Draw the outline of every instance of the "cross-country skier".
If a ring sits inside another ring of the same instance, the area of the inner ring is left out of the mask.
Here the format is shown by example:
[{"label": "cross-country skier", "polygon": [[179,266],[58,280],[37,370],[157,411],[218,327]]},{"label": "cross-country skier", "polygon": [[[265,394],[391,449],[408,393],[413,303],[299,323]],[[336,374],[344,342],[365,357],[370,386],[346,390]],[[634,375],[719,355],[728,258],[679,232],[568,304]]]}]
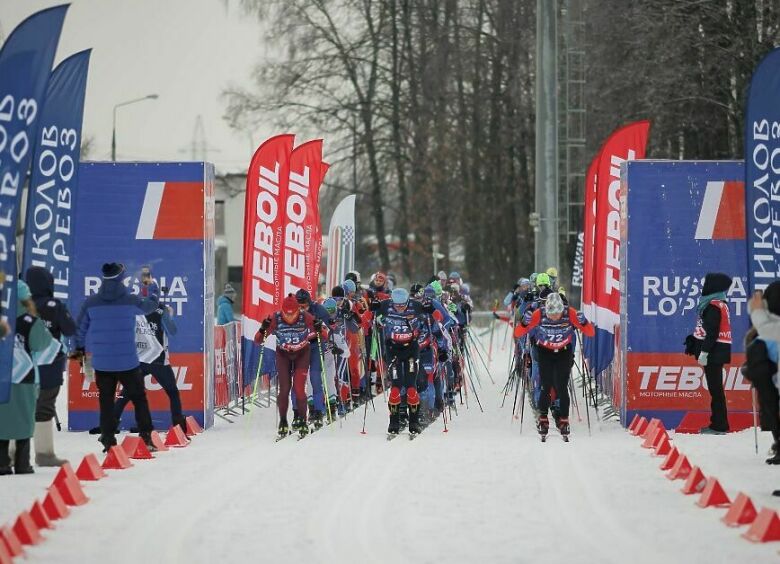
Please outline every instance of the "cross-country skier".
[{"label": "cross-country skier", "polygon": [[306,417],[307,404],[305,389],[306,378],[309,367],[312,341],[316,342],[316,336],[318,331],[323,339],[326,335],[321,320],[317,320],[309,313],[301,310],[295,296],[290,294],[283,300],[281,310],[263,321],[254,339],[260,345],[268,335],[276,335],[276,362],[279,391],[277,402],[280,418],[278,431],[280,436],[286,436],[289,432],[287,414],[291,387],[296,397],[297,412],[294,411],[293,430],[304,436],[309,432]]},{"label": "cross-country skier", "polygon": [[[326,411],[325,397],[327,394],[332,414],[336,406],[335,390],[328,389],[323,391],[322,362],[326,348],[325,339],[320,339],[319,347],[316,338],[310,348],[309,382],[312,392],[313,403],[309,419],[316,429],[322,427]],[[303,288],[296,292],[295,297],[301,310],[310,313],[315,319],[326,325],[329,319],[328,313],[322,305],[313,301],[309,292]],[[297,408],[295,401],[292,407]]]},{"label": "cross-country skier", "polygon": [[570,431],[568,418],[570,401],[568,386],[574,351],[575,330],[580,329],[585,336],[591,337],[595,336],[595,330],[583,314],[564,304],[560,295],[553,292],[548,295],[544,305],[532,312],[529,318],[522,321],[515,329],[515,337],[521,337],[527,334],[531,335],[536,347],[541,383],[541,391],[538,403],[539,414],[538,431],[544,441],[549,429],[547,414],[550,407],[550,391],[554,389],[560,402],[560,418],[556,423],[562,436],[568,437]]},{"label": "cross-country skier", "polygon": [[417,373],[416,366],[419,359],[419,346],[418,339],[423,318],[422,303],[410,299],[408,290],[396,287],[391,294],[391,299],[380,303],[377,312],[380,320],[385,348],[385,359],[391,375],[391,388],[388,401],[390,416],[388,433],[392,435],[400,433],[400,410],[402,398],[402,389],[406,389],[406,401],[409,411],[409,430],[412,435],[420,432],[419,415],[420,399],[417,388]]}]

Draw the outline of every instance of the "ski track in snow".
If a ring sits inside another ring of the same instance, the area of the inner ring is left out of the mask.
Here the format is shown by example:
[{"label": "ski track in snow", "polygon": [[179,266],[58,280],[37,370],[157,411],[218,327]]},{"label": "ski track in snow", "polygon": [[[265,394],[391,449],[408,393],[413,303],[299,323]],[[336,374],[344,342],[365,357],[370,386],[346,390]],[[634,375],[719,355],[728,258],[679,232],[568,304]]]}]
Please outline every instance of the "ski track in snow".
[{"label": "ski track in snow", "polygon": [[[470,390],[468,408],[460,404],[446,435],[440,418],[412,442],[406,432],[391,442],[386,441],[387,410],[380,397],[367,409],[367,435],[361,435],[363,409],[299,442],[294,435],[275,444],[275,411],[259,408],[229,424],[221,421],[186,448],[156,454],[156,461],[134,461],[134,469],[110,472],[107,479],[83,485],[91,501],[60,522],[41,545],[27,548],[27,562],[155,562],[174,563],[278,561],[321,563],[476,562],[536,563],[540,561],[617,563],[778,562],[780,543],[756,545],[739,537],[745,528],[731,529],[719,522],[726,510],[696,508],[696,496],[681,495],[682,481],[668,481],[658,467],[662,461],[612,421],[598,422],[591,411],[592,436],[588,435],[582,398],[582,422],[572,408],[572,441],[566,445],[553,428],[546,444],[540,443],[529,408],[522,426],[511,418],[511,396],[500,410],[507,363],[505,353],[493,361],[495,386],[485,376],[477,390],[486,413],[481,413]],[[754,455],[752,430],[726,437],[676,436],[673,441],[696,464],[717,475],[732,498],[739,489],[751,495],[758,506],[780,507],[770,490],[780,487],[776,471]],[[7,522],[44,492],[56,469],[37,469],[34,476],[0,477],[0,523]],[[75,468],[85,452],[100,453],[95,438],[83,433],[63,433],[56,435],[59,455],[70,457]],[[761,436],[761,456],[767,451],[769,439]]]}]

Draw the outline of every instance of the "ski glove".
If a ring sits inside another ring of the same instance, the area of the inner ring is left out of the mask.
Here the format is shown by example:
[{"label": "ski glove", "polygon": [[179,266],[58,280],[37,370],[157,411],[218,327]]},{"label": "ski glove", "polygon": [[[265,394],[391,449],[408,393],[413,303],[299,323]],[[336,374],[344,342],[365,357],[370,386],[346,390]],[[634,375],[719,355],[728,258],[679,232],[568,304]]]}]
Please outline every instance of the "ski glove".
[{"label": "ski glove", "polygon": [[343,355],[344,351],[344,350],[339,347],[334,345],[332,348],[332,353],[335,355],[339,355],[337,356]]},{"label": "ski glove", "polygon": [[706,352],[701,352],[698,357],[698,362],[701,366],[706,367],[708,363],[708,353]]},{"label": "ski glove", "polygon": [[448,359],[448,355],[447,351],[441,349],[438,353],[438,361],[442,362],[446,362]]},{"label": "ski glove", "polygon": [[321,332],[323,325],[323,323],[321,319],[316,319],[313,324],[314,328],[318,333]]}]

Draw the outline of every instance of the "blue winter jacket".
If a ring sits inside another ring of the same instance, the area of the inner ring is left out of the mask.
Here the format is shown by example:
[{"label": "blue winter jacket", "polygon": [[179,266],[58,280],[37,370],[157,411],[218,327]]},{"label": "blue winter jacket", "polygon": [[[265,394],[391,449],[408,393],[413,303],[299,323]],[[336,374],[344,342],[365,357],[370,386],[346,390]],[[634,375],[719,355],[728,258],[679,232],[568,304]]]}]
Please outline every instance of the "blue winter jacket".
[{"label": "blue winter jacket", "polygon": [[224,325],[234,321],[233,303],[227,296],[223,295],[218,298],[217,321],[217,325]]},{"label": "blue winter jacket", "polygon": [[98,293],[88,298],[83,304],[77,321],[76,346],[92,354],[92,364],[96,370],[114,372],[130,370],[139,366],[135,340],[136,316],[149,314],[158,307],[159,290],[155,283],[149,286],[149,297],[145,298],[131,294],[119,279],[104,280]]}]

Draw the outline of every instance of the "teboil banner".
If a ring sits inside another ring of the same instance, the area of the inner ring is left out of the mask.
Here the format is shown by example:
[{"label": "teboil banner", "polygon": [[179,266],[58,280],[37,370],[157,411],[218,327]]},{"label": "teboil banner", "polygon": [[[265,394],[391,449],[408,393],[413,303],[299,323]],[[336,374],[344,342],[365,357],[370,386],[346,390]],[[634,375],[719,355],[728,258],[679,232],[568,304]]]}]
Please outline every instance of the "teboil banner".
[{"label": "teboil banner", "polygon": [[744,359],[743,338],[749,324],[747,309],[747,261],[745,240],[744,171],[742,162],[634,161],[625,164],[625,238],[621,252],[621,281],[626,290],[621,329],[620,363],[627,374],[621,408],[622,423],[627,424],[635,414],[662,419],[667,428],[676,428],[687,414],[697,412],[702,421],[692,426],[699,428],[708,424],[710,401],[702,368],[693,357],[684,355],[684,338],[693,332],[697,317],[697,305],[705,274],[712,271],[725,272],[734,278],[728,293],[733,339],[731,364],[724,368],[723,378],[729,413],[751,410],[750,388],[738,370]]},{"label": "teboil banner", "polygon": [[[6,277],[0,296],[0,314],[14,332],[17,313],[17,282],[16,227],[25,179],[29,167],[48,82],[64,19],[68,6],[64,5],[37,12],[18,25],[11,33],[0,50],[0,269]],[[0,404],[8,401],[10,394],[14,338],[0,339]]]},{"label": "teboil banner", "polygon": [[90,50],[85,50],[69,57],[58,65],[50,76],[35,149],[27,206],[22,274],[31,266],[44,267],[54,275],[54,297],[67,302],[70,296],[74,232],[74,204],[77,192],[82,123]]},{"label": "teboil banner", "polygon": [[326,276],[326,291],[329,295],[333,287],[344,281],[348,272],[354,270],[355,252],[355,207],[356,195],[351,195],[344,198],[337,206],[332,215],[329,226],[328,241],[328,256]]},{"label": "teboil banner", "polygon": [[780,278],[780,199],[780,103],[780,47],[769,53],[759,64],[752,78],[747,99],[745,127],[745,174],[747,222],[747,239],[749,270],[749,290],[763,290],[771,282]]},{"label": "teboil banner", "polygon": [[624,162],[645,157],[647,139],[650,125],[649,121],[643,120],[625,126],[612,133],[601,149],[596,170],[595,209],[592,262],[590,271],[592,288],[591,300],[584,303],[585,315],[593,322],[596,329],[596,336],[585,350],[589,368],[593,375],[598,375],[608,367],[614,358],[616,328],[620,325],[620,246],[621,210],[620,167]]},{"label": "teboil banner", "polygon": [[280,309],[285,296],[302,288],[315,295],[319,270],[318,255],[321,251],[317,238],[320,232],[318,199],[319,191],[327,166],[322,161],[322,140],[315,140],[301,145],[293,150],[294,135],[284,134],[268,139],[259,147],[252,159],[247,178],[244,236],[243,317],[243,351],[245,382],[250,385],[256,374],[259,348],[253,345],[253,339],[263,319]]}]

